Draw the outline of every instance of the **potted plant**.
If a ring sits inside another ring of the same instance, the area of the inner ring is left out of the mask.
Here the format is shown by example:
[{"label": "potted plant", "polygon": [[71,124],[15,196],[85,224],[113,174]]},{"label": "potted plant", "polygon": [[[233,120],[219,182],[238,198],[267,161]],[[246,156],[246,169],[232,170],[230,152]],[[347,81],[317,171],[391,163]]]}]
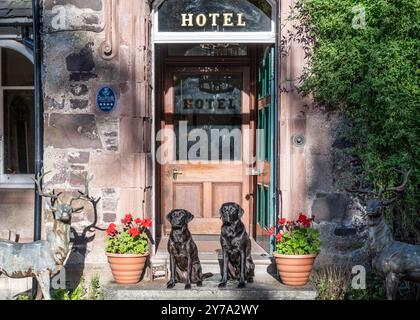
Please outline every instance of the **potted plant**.
[{"label": "potted plant", "polygon": [[294,286],[300,286],[305,285],[308,281],[313,265],[315,259],[320,250],[321,242],[319,238],[319,231],[313,228],[312,224],[314,217],[308,218],[305,214],[301,213],[296,221],[288,221],[284,218],[280,220],[278,224],[279,230],[276,236],[276,250],[273,254],[281,280],[284,284]]},{"label": "potted plant", "polygon": [[121,221],[121,225],[118,226],[113,223],[110,224],[106,231],[107,233],[105,241],[106,245],[105,249],[108,260],[115,282],[121,284],[134,284],[139,282],[149,255],[149,237],[150,233],[149,229],[152,223],[150,219],[133,219],[132,214],[126,214]]}]

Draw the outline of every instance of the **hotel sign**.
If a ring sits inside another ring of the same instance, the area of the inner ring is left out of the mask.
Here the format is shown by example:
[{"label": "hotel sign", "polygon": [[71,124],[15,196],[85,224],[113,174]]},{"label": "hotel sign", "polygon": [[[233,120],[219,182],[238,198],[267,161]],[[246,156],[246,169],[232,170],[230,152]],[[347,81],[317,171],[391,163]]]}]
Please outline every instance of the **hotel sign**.
[{"label": "hotel sign", "polygon": [[208,26],[215,27],[223,26],[221,27],[235,27],[233,26],[242,27],[246,27],[246,22],[244,18],[244,14],[240,13],[236,14],[232,13],[211,13],[207,14],[201,13],[196,15],[192,13],[182,13],[181,16],[181,27],[204,27]]},{"label": "hotel sign", "polygon": [[266,1],[246,0],[234,0],[230,1],[222,0],[166,0],[160,7],[158,11],[158,31],[161,32],[270,32],[272,25],[271,20],[272,8]]}]

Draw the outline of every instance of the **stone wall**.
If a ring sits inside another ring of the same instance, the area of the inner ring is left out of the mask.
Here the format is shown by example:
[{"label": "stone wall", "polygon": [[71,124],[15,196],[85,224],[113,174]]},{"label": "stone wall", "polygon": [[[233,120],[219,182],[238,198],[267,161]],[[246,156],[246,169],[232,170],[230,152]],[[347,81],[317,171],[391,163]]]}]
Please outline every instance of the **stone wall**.
[{"label": "stone wall", "polygon": [[368,255],[368,230],[363,208],[358,202],[354,201],[350,195],[344,189],[352,185],[352,158],[349,153],[350,144],[342,137],[347,124],[345,119],[338,114],[329,115],[320,110],[309,109],[307,117],[307,143],[306,154],[307,162],[306,173],[308,182],[307,187],[307,209],[310,214],[315,216],[315,220],[320,230],[323,243],[323,249],[317,260],[317,266],[333,264],[352,265],[363,265],[369,268]]},{"label": "stone wall", "polygon": [[[150,21],[147,1],[126,0],[118,2],[114,13],[117,41],[113,42],[113,51],[117,55],[112,59],[102,59],[101,49],[110,25],[106,29],[106,19],[112,16],[103,0],[45,0],[43,6],[43,35],[44,133],[44,167],[52,172],[46,179],[46,187],[73,192],[83,187],[80,175],[87,172],[94,176],[91,186],[91,193],[96,197],[101,197],[98,207],[98,227],[104,228],[111,222],[118,221],[126,212],[138,217],[151,216],[151,170],[152,166],[151,151],[150,68],[151,54],[149,48]],[[83,234],[84,227],[93,220],[93,211],[89,204],[84,203],[85,211],[74,216],[72,225],[78,233],[67,267],[71,269],[95,268],[106,263],[104,252],[104,231]],[[95,99],[98,89],[103,85],[111,86],[117,94],[117,107],[110,113],[103,113],[96,108]]]}]

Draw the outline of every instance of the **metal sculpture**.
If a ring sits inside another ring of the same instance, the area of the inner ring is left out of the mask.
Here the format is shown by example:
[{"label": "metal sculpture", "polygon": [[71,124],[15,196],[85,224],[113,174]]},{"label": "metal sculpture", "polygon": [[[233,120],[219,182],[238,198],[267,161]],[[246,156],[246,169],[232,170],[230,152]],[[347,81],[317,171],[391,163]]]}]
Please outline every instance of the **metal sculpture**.
[{"label": "metal sculpture", "polygon": [[[385,279],[387,300],[395,300],[397,296],[399,284],[400,280],[405,280],[420,283],[420,245],[413,245],[394,240],[392,233],[385,221],[384,212],[384,208],[397,200],[399,195],[404,192],[407,185],[410,170],[403,173],[403,182],[400,186],[392,188],[383,188],[377,193],[367,190],[357,189],[359,190],[347,190],[351,192],[362,193],[373,195],[367,202],[366,210],[368,217],[369,228],[370,248],[372,256],[372,268]],[[387,200],[383,199],[384,194],[391,192],[396,195],[392,198]]]},{"label": "metal sculpture", "polygon": [[42,181],[46,174],[43,169],[34,179],[39,195],[47,199],[45,202],[47,210],[52,212],[54,220],[52,232],[47,235],[47,240],[41,240],[30,243],[17,243],[5,240],[0,240],[0,272],[11,278],[35,277],[37,280],[45,300],[50,300],[50,282],[51,278],[58,274],[62,268],[69,253],[71,219],[73,213],[81,212],[84,207],[73,208],[73,202],[80,199],[92,202],[92,204],[96,204],[99,199],[95,199],[89,195],[88,183],[92,178],[86,175],[85,180],[85,192],[78,191],[79,195],[76,197],[72,197],[69,203],[62,202],[60,198],[61,193],[43,191],[41,187]]}]

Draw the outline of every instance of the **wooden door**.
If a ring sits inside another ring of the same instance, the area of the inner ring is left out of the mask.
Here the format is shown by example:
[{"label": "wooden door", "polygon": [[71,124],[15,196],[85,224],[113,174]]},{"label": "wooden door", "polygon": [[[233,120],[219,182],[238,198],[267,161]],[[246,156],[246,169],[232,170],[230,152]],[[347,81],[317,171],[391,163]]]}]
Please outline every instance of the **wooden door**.
[{"label": "wooden door", "polygon": [[170,227],[164,216],[173,208],[185,208],[196,216],[190,224],[190,229],[193,234],[219,234],[221,223],[219,216],[220,206],[225,202],[233,201],[238,203],[245,209],[243,220],[248,229],[250,220],[250,209],[249,196],[251,187],[248,160],[253,149],[250,99],[249,80],[249,69],[244,67],[228,68],[212,67],[190,68],[167,68],[165,74],[163,113],[161,119],[161,128],[166,129],[160,136],[161,144],[157,151],[158,160],[161,164],[161,205],[164,224],[164,234],[169,233]]}]

